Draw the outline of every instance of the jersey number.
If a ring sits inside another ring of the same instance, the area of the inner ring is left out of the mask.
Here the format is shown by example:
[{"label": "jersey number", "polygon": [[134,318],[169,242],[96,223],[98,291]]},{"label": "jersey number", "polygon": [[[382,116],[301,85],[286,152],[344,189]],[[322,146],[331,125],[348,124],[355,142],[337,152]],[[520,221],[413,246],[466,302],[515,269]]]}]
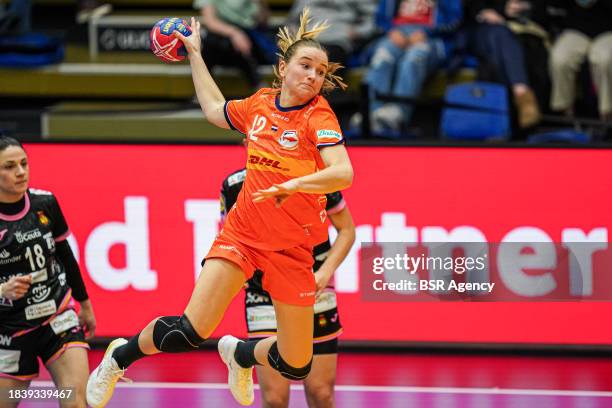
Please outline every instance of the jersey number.
[{"label": "jersey number", "polygon": [[44,253],[42,247],[38,244],[36,244],[31,247],[28,247],[26,250],[25,257],[29,260],[32,271],[43,268],[45,265],[45,258]]},{"label": "jersey number", "polygon": [[260,132],[265,128],[266,122],[266,118],[262,116],[258,115],[256,115],[253,122],[252,126],[248,133],[249,139],[254,141],[258,140],[258,137],[254,135]]}]

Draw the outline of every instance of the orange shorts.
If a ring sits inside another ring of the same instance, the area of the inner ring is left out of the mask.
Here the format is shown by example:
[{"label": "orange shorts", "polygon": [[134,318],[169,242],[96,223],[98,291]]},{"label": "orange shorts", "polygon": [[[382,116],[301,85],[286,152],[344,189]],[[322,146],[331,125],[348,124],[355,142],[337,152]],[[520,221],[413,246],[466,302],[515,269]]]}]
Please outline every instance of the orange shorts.
[{"label": "orange shorts", "polygon": [[241,243],[221,232],[213,243],[211,249],[204,259],[219,258],[228,260],[238,265],[244,273],[247,281],[252,277],[256,269],[263,271],[263,277],[262,281],[263,289],[267,291],[273,299],[288,304],[300,306],[312,306],[315,302],[316,285],[312,268],[314,262],[311,248],[304,246],[295,247],[278,251],[269,251],[251,247]]}]

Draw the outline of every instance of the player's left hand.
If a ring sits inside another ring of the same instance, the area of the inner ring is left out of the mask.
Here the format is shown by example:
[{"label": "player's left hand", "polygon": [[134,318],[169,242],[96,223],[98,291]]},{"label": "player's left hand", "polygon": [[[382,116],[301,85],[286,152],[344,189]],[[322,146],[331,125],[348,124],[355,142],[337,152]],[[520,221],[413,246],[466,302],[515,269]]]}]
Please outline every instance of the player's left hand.
[{"label": "player's left hand", "polygon": [[318,271],[314,273],[315,280],[316,284],[316,292],[315,297],[318,298],[322,291],[327,287],[333,273],[328,273],[321,267]]},{"label": "player's left hand", "polygon": [[86,339],[90,339],[94,336],[96,327],[96,319],[94,313],[93,308],[89,299],[80,303],[80,310],[78,315],[79,321],[80,326],[83,327],[84,331],[86,335]]},{"label": "player's left hand", "polygon": [[293,179],[281,184],[276,184],[267,189],[258,190],[252,194],[252,198],[254,202],[258,202],[263,201],[270,198],[275,198],[275,203],[277,208],[281,206],[286,199],[291,195],[297,192],[299,187],[299,182],[295,179]]}]

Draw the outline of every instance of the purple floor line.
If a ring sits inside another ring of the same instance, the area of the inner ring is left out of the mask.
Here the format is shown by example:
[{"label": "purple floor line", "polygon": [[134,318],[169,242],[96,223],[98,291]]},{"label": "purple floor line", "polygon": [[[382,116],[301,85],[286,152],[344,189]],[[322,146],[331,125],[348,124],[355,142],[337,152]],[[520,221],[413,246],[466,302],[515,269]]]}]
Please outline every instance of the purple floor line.
[{"label": "purple floor line", "polygon": [[[566,395],[538,395],[492,394],[461,392],[431,392],[351,390],[336,390],[336,407],[341,408],[367,408],[371,407],[394,408],[414,407],[423,408],[585,408],[612,408],[612,396]],[[122,387],[117,389],[107,408],[130,408],[219,407],[239,407],[227,389],[167,388],[138,388]],[[303,390],[291,389],[290,408],[307,408]],[[43,408],[58,407],[57,402],[23,401],[20,408]],[[262,406],[259,394],[256,390],[255,408]]]}]

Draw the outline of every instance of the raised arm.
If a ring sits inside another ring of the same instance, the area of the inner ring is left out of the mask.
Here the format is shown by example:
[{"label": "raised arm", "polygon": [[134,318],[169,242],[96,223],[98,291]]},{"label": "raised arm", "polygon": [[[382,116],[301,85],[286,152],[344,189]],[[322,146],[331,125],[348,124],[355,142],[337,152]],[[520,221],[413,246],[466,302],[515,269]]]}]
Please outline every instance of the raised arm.
[{"label": "raised arm", "polygon": [[226,129],[230,127],[225,118],[224,113],[225,98],[212,77],[202,57],[201,50],[200,23],[192,16],[191,23],[192,34],[187,37],[184,36],[177,31],[174,31],[174,35],[183,42],[187,50],[192,72],[192,76],[197,97],[202,110],[207,120],[218,127]]}]

